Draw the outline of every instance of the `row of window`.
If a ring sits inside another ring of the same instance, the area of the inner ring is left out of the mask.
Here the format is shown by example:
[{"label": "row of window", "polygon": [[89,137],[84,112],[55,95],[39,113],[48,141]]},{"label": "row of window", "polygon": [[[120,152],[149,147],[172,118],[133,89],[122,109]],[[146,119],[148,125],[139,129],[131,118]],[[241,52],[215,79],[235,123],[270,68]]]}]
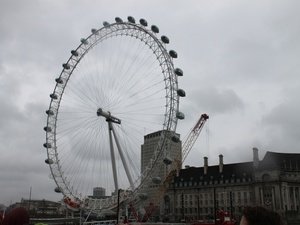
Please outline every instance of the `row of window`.
[{"label": "row of window", "polygon": [[[198,208],[175,208],[175,214],[183,214],[181,213],[190,214],[213,214],[214,212],[214,208],[212,207],[202,207]],[[235,211],[241,212],[243,208],[242,206],[237,206],[239,207],[232,207],[232,212],[237,212]],[[224,210],[230,212],[231,210],[231,208],[229,207],[221,207],[218,209]]]},{"label": "row of window", "polygon": [[[249,192],[245,191],[239,191],[235,192],[222,192],[216,193],[216,198],[219,199],[224,199],[224,197],[229,199],[231,193],[232,199],[238,198],[236,199],[241,199],[242,195],[243,195],[244,200],[246,197],[247,199],[250,194]],[[213,198],[213,194],[212,192],[209,192],[205,193],[199,193],[198,195],[196,194],[182,194],[177,196],[178,200],[180,197],[180,199],[182,198],[185,200],[191,200],[204,199]]]},{"label": "row of window", "polygon": [[[185,194],[177,195],[177,206],[184,204],[184,206],[194,206],[206,204],[205,205],[211,204],[210,205],[214,204],[214,202],[213,193],[200,193],[199,195],[187,194]],[[230,203],[231,202],[235,204],[246,204],[250,202],[251,198],[250,193],[246,192],[247,191],[242,192],[238,191],[240,192],[231,192],[231,196],[230,197],[230,192],[226,192],[216,193],[216,201],[221,205],[229,205]]]},{"label": "row of window", "polygon": [[235,183],[247,182],[251,182],[253,180],[250,177],[249,178],[245,178],[239,179],[241,178],[233,179],[229,179],[231,180],[226,179],[226,180],[221,179],[217,180],[203,181],[185,181],[177,182],[173,183],[173,187],[192,187],[204,185],[222,184]]}]

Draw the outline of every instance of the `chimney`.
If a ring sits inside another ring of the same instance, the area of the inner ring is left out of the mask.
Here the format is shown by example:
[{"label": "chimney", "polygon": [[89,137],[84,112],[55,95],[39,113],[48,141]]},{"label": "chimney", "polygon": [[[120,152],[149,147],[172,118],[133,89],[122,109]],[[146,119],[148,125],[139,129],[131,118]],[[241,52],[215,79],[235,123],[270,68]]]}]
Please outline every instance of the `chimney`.
[{"label": "chimney", "polygon": [[221,153],[219,156],[219,173],[223,173],[223,156]]},{"label": "chimney", "polygon": [[256,170],[258,167],[259,161],[258,150],[255,146],[253,149],[253,166]]},{"label": "chimney", "polygon": [[204,157],[204,175],[206,175],[208,170],[208,157]]}]

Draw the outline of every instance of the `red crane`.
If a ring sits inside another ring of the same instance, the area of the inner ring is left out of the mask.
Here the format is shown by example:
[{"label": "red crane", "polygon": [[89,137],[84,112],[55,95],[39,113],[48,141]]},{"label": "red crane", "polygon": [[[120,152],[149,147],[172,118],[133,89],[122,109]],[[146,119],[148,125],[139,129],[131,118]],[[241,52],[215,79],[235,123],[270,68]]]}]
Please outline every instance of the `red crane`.
[{"label": "red crane", "polygon": [[199,136],[203,127],[205,123],[209,118],[210,117],[206,114],[202,114],[195,125],[190,131],[187,137],[183,143],[182,148],[182,161],[183,163],[192,148],[195,142]]},{"label": "red crane", "polygon": [[200,134],[203,127],[205,123],[209,118],[210,117],[206,114],[202,114],[190,131],[187,137],[184,142],[183,141],[181,155],[174,159],[175,162],[171,163],[169,166],[169,173],[164,180],[160,186],[158,191],[157,191],[155,196],[150,204],[150,206],[146,212],[143,218],[140,218],[137,213],[132,204],[130,205],[133,215],[137,221],[139,221],[146,222],[149,218],[153,212],[156,207],[155,206],[161,199],[163,195],[169,186],[169,184],[173,178],[180,169],[182,164],[191,150],[193,146]]}]

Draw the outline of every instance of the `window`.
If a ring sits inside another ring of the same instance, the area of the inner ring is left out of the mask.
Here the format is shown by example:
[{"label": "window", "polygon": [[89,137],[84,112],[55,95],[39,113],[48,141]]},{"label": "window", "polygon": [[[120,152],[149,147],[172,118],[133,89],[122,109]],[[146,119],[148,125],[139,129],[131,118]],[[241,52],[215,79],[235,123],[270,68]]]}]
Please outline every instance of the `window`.
[{"label": "window", "polygon": [[244,201],[245,206],[248,202],[248,193],[246,192],[243,193],[244,197],[243,195]]},{"label": "window", "polygon": [[271,180],[271,176],[268,174],[263,174],[262,177],[263,182],[269,182]]}]

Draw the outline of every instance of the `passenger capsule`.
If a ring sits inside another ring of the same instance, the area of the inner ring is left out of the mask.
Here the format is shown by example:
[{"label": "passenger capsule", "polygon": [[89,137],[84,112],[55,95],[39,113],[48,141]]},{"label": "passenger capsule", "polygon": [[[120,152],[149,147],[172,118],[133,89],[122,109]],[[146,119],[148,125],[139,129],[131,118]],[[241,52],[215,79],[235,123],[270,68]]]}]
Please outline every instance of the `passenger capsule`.
[{"label": "passenger capsule", "polygon": [[178,135],[173,135],[171,139],[172,141],[176,143],[180,142],[180,137],[179,139]]},{"label": "passenger capsule", "polygon": [[63,66],[63,68],[67,70],[70,69],[70,65],[68,63],[64,63]]},{"label": "passenger capsule", "polygon": [[146,20],[144,19],[140,19],[140,24],[146,27],[148,24]]},{"label": "passenger capsule", "polygon": [[61,193],[61,189],[58,187],[57,187],[53,190],[57,193]]},{"label": "passenger capsule", "polygon": [[161,39],[163,43],[168,44],[169,44],[169,38],[165,36],[161,36]]},{"label": "passenger capsule", "polygon": [[151,30],[155,33],[159,33],[159,29],[156,25],[152,25],[151,28]]},{"label": "passenger capsule", "polygon": [[60,84],[63,84],[63,82],[62,78],[58,77],[60,78],[56,78],[55,81]]},{"label": "passenger capsule", "polygon": [[171,51],[170,49],[169,54],[172,58],[177,58],[178,56],[176,51],[172,50]]},{"label": "passenger capsule", "polygon": [[180,68],[176,68],[174,71],[177,76],[183,76],[183,72]]},{"label": "passenger capsule", "polygon": [[50,98],[54,99],[54,100],[58,99],[58,96],[56,94],[52,93],[51,95],[50,93]]},{"label": "passenger capsule", "polygon": [[52,130],[52,128],[47,126],[43,128],[45,129],[44,130],[47,132],[51,132]]},{"label": "passenger capsule", "polygon": [[46,148],[51,148],[53,146],[49,143],[45,143],[42,145]]},{"label": "passenger capsule", "polygon": [[62,65],[64,69],[68,70],[69,68],[70,70],[70,65],[66,63]]},{"label": "passenger capsule", "polygon": [[153,183],[156,184],[160,184],[162,179],[160,178],[162,177],[153,177],[152,180]]},{"label": "passenger capsule", "polygon": [[53,164],[53,160],[52,159],[48,159],[48,157],[45,161],[45,163],[50,165]]},{"label": "passenger capsule", "polygon": [[177,118],[181,120],[185,118],[185,117],[184,113],[180,112],[177,112],[176,114],[176,118]]},{"label": "passenger capsule", "polygon": [[128,18],[128,22],[133,23],[134,25],[135,21],[134,17],[130,16],[128,16],[127,20]]},{"label": "passenger capsule", "polygon": [[52,110],[46,110],[46,114],[51,116],[55,114],[54,113]]},{"label": "passenger capsule", "polygon": [[92,29],[91,30],[92,34],[97,35],[98,34],[98,30],[94,28]]},{"label": "passenger capsule", "polygon": [[172,159],[168,157],[166,157],[165,159],[164,157],[164,161],[163,159],[164,164],[169,165],[172,163]]},{"label": "passenger capsule", "polygon": [[185,97],[186,95],[185,91],[183,89],[179,89],[178,88],[177,93],[180,97]]},{"label": "passenger capsule", "polygon": [[87,39],[83,38],[80,40],[82,44],[87,45],[88,43]]},{"label": "passenger capsule", "polygon": [[115,21],[118,23],[122,23],[123,21],[121,18],[117,17],[116,16]]},{"label": "passenger capsule", "polygon": [[106,21],[104,21],[103,24],[104,27],[108,27],[110,24]]},{"label": "passenger capsule", "polygon": [[79,55],[77,51],[76,50],[72,50],[71,53],[72,55],[77,57]]}]

